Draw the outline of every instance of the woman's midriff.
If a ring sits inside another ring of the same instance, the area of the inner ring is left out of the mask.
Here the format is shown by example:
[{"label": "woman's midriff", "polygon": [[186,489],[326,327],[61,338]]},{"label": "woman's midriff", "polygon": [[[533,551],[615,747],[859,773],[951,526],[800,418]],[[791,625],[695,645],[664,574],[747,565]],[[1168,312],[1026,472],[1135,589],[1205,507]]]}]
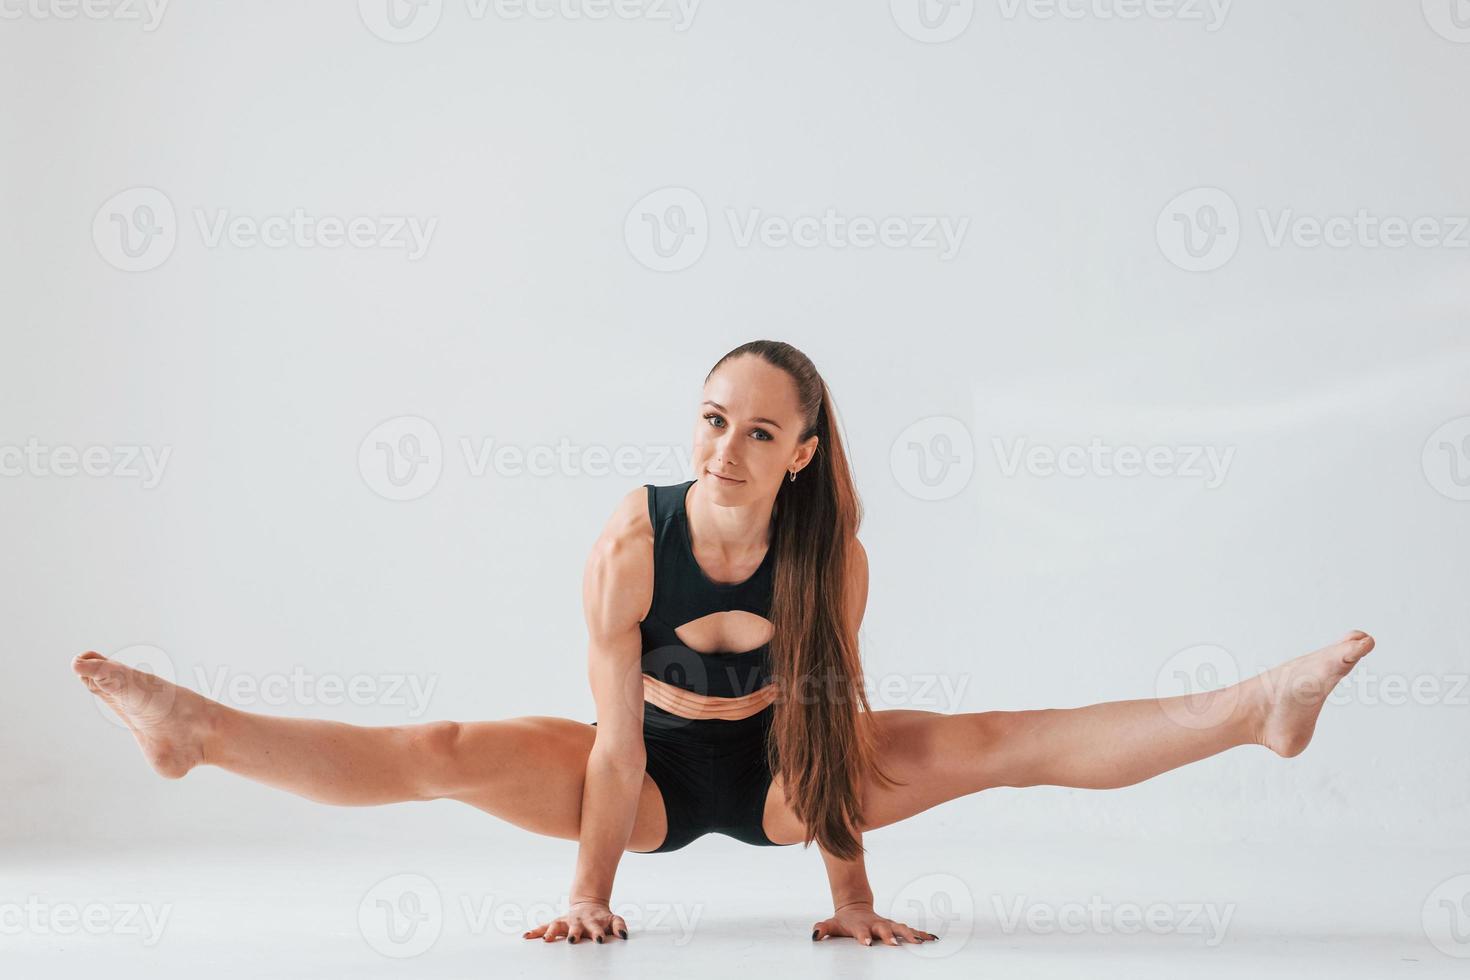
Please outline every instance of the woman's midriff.
[{"label": "woman's midriff", "polygon": [[665,711],[692,720],[714,719],[727,720],[739,720],[758,713],[776,700],[776,685],[772,683],[749,694],[734,698],[714,697],[693,693],[655,678],[644,673],[644,699]]}]

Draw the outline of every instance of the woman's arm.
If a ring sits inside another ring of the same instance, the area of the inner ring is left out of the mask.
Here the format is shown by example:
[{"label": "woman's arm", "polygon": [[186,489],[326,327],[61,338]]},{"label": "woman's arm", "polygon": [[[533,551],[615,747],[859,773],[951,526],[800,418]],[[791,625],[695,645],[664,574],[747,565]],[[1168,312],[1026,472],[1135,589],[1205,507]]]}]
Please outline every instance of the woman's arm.
[{"label": "woman's arm", "polygon": [[831,855],[819,845],[826,867],[833,900],[834,912],[832,917],[815,924],[812,935],[813,942],[832,936],[850,937],[865,945],[872,945],[874,938],[887,945],[897,945],[904,941],[918,943],[939,939],[934,933],[912,928],[905,924],[877,914],[873,904],[873,896],[862,855],[851,861],[841,860]]},{"label": "woman's arm", "polygon": [[[833,916],[814,925],[812,939],[816,941],[831,936],[848,936],[870,946],[875,935],[883,943],[894,945],[901,941],[920,942],[939,938],[932,934],[877,915],[873,907],[873,894],[868,878],[863,854],[852,860],[842,860],[829,853],[818,843],[828,875],[834,910]],[[869,571],[867,554],[860,541],[854,538],[850,552],[846,592],[847,614],[852,635],[856,637],[864,617],[868,595]],[[860,832],[856,836],[861,847],[862,837]]]},{"label": "woman's arm", "polygon": [[583,605],[589,636],[588,679],[596,705],[597,725],[585,775],[576,866],[569,894],[569,914],[552,922],[540,937],[551,941],[564,933],[573,944],[585,936],[600,942],[613,937],[627,938],[626,923],[609,909],[616,870],[634,828],[644,774],[642,642],[639,626],[652,599],[652,545],[646,505],[646,488],[626,495],[591,551],[584,570]]}]

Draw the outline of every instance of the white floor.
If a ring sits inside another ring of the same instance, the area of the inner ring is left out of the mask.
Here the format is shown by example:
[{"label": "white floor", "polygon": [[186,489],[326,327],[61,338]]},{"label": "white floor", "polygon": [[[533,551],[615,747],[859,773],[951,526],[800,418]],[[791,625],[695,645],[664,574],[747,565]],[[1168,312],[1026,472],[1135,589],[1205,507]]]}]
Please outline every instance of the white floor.
[{"label": "white floor", "polygon": [[507,835],[504,843],[389,840],[285,852],[256,845],[237,850],[139,847],[120,842],[90,854],[76,848],[20,847],[0,854],[0,975],[28,979],[104,975],[113,978],[347,977],[598,976],[786,977],[795,974],[878,977],[1160,977],[1463,977],[1470,973],[1470,877],[1470,851],[1373,847],[1146,846],[1081,839],[1053,845],[994,842],[921,845],[897,833],[869,836],[869,866],[881,909],[944,938],[919,947],[863,948],[846,939],[810,942],[810,927],[829,910],[819,854],[798,848],[757,849],[709,836],[677,855],[630,855],[624,863],[614,904],[634,928],[630,942],[607,945],[528,942],[519,937],[529,919],[542,922],[568,883],[575,844]]}]

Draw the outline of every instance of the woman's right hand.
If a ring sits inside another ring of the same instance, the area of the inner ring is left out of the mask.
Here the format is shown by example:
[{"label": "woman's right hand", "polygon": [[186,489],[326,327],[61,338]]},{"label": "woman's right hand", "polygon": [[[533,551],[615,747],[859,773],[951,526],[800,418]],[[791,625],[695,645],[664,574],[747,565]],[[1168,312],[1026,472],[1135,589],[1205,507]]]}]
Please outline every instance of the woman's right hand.
[{"label": "woman's right hand", "polygon": [[622,917],[612,914],[607,903],[592,901],[572,903],[567,914],[556,918],[523,934],[524,939],[541,938],[548,943],[563,938],[574,944],[583,938],[591,938],[600,943],[615,937],[626,940],[628,936],[626,923]]}]

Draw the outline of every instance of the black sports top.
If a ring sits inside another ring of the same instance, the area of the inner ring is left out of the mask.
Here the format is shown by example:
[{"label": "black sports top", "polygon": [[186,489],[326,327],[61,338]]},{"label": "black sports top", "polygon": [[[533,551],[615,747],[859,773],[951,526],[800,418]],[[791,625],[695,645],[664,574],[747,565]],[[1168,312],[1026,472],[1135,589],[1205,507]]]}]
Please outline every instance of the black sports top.
[{"label": "black sports top", "polygon": [[654,582],[651,608],[640,626],[643,644],[642,672],[686,691],[714,697],[740,697],[754,692],[770,682],[769,643],[745,652],[702,653],[687,646],[676,635],[675,628],[716,612],[746,611],[769,619],[775,557],[773,549],[769,549],[753,576],[740,583],[722,584],[710,580],[694,559],[685,506],[687,495],[695,481],[669,486],[647,485],[650,517],[654,532]]}]

